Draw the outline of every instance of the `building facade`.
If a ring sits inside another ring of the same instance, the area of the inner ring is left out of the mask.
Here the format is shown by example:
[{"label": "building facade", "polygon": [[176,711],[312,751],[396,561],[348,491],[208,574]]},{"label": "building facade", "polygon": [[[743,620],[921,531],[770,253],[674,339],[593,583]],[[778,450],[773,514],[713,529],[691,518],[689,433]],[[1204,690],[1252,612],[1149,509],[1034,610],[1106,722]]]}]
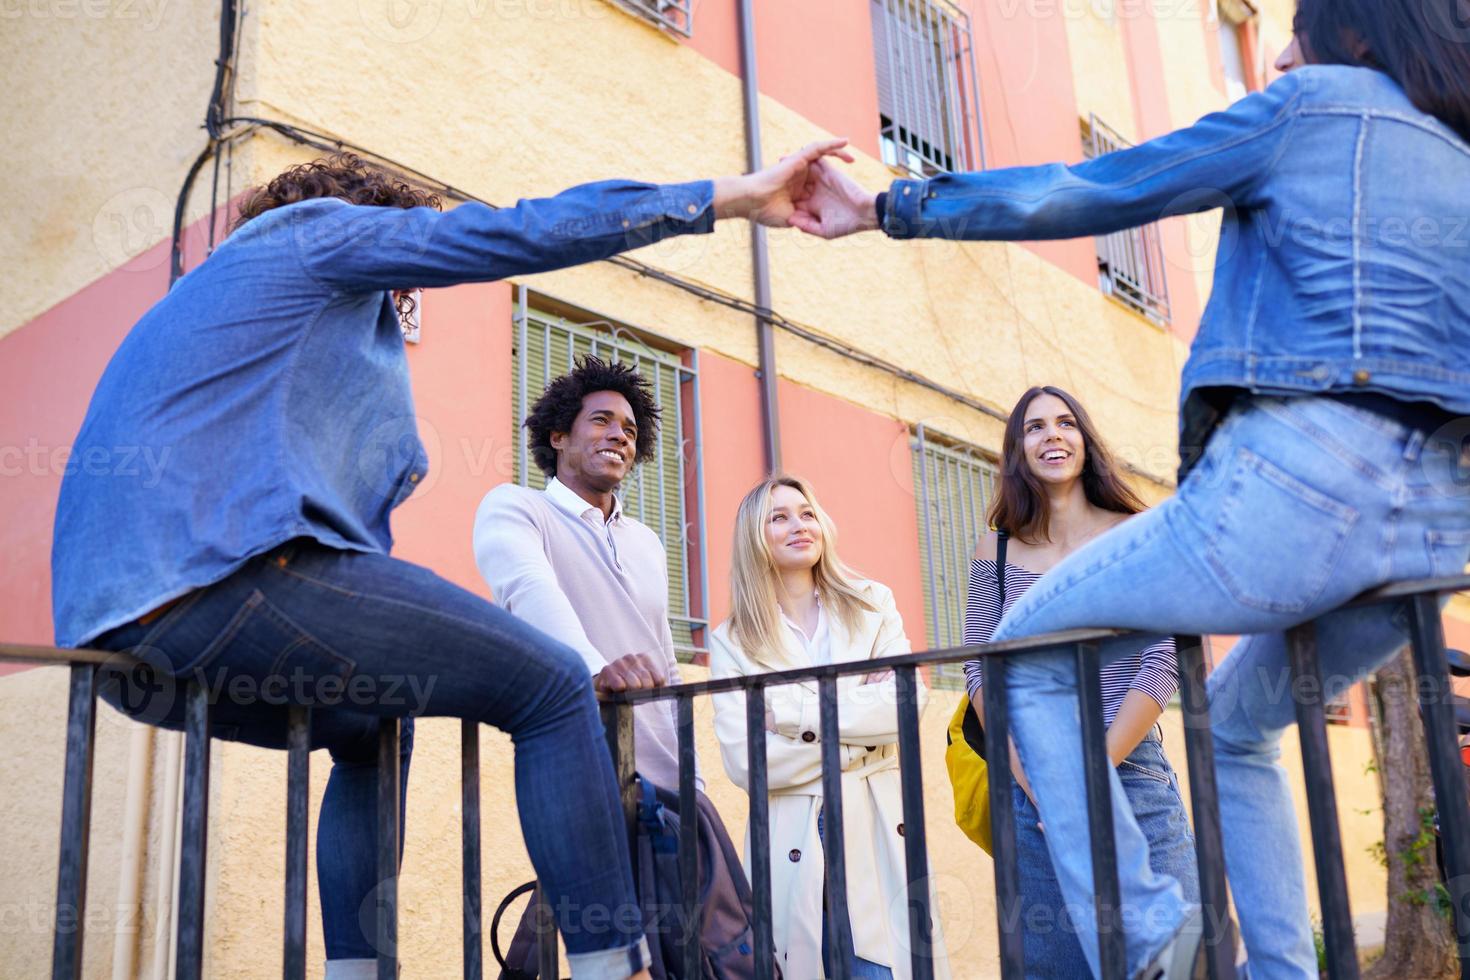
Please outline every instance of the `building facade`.
[{"label": "building facade", "polygon": [[[839,527],[844,559],[893,588],[915,649],[958,644],[968,557],[983,529],[1005,414],[1030,384],[1060,384],[1083,400],[1146,500],[1173,492],[1179,372],[1209,291],[1218,219],[1205,214],[1095,240],[1015,244],[888,241],[872,235],[826,244],[788,232],[768,235],[776,412],[767,433],[750,228],[723,222],[712,236],[670,240],[614,262],[424,294],[409,356],[430,473],[395,517],[396,552],[488,597],[469,548],[474,508],[491,485],[538,480],[516,424],[542,385],[584,351],[639,364],[653,381],[666,419],[657,457],[631,477],[625,506],[661,534],[668,552],[675,641],[699,677],[706,631],[727,616],[730,537],[736,503],[767,470],[767,444],[779,443],[779,465],[812,481]],[[12,50],[0,118],[25,148],[14,163],[21,188],[0,231],[0,255],[25,283],[0,315],[1,639],[51,642],[48,559],[57,488],[94,383],[124,333],[169,286],[176,211],[182,269],[206,260],[242,190],[344,141],[455,193],[501,205],[614,175],[673,182],[748,169],[738,0],[333,0],[312,5],[47,0],[0,9]],[[1270,81],[1269,62],[1290,37],[1291,0],[760,0],[752,4],[759,134],[766,160],[832,134],[852,140],[855,177],[876,190],[897,176],[1076,159],[1177,128]],[[176,835],[179,738],[133,726],[104,709],[96,770],[87,976],[166,976]],[[207,942],[216,976],[267,976],[279,971],[284,758],[238,745],[216,746]],[[8,738],[5,815],[21,840],[0,878],[13,928],[0,929],[0,973],[40,974],[49,955],[65,687],[60,671],[32,670],[0,675],[0,729]],[[410,794],[400,933],[409,972],[449,976],[458,961],[458,725],[421,724]],[[939,690],[924,722],[929,835],[955,974],[980,977],[996,972],[989,862],[952,827],[941,753],[958,670],[932,679]],[[486,903],[531,875],[515,826],[508,740],[484,733]],[[1365,851],[1382,834],[1378,811],[1342,812],[1355,911],[1383,909],[1383,875]],[[1333,730],[1340,791],[1360,783],[1375,801],[1365,729]],[[738,835],[744,828],[744,797],[716,772],[710,790]],[[1451,646],[1470,647],[1470,612],[1456,605],[1445,615]],[[701,751],[717,757],[706,704],[699,706]],[[1182,764],[1176,715],[1170,714],[1171,751]],[[201,129],[213,90],[219,112]],[[325,756],[313,760],[317,797]]]}]

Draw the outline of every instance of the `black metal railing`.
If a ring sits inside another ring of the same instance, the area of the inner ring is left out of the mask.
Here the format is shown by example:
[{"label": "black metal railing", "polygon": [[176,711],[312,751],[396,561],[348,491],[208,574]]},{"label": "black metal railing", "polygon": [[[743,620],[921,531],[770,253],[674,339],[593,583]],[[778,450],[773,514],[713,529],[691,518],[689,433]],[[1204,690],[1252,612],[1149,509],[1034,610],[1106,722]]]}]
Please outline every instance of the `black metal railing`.
[{"label": "black metal railing", "polygon": [[[837,678],[889,668],[895,673],[912,972],[915,980],[933,978],[917,671],[931,665],[984,657],[987,738],[1003,745],[1008,736],[1005,666],[1007,658],[1039,651],[1069,650],[1077,661],[1097,921],[1103,977],[1124,977],[1125,961],[1098,668],[1099,644],[1130,634],[1115,630],[1075,630],[1023,640],[702,682],[609,696],[602,705],[606,731],[626,818],[636,811],[632,709],[643,702],[677,700],[681,812],[695,812],[694,697],[744,690],[746,696],[756,973],[763,980],[774,977],[764,694],[769,687],[814,680],[819,684],[829,947],[838,952],[832,974],[845,980],[851,973],[838,728]],[[1356,599],[1350,606],[1397,603],[1407,612],[1462,968],[1470,967],[1470,811],[1460,753],[1438,597],[1470,589],[1470,575],[1392,584]],[[87,868],[87,847],[99,668],[130,669],[138,663],[118,654],[0,644],[0,661],[66,665],[71,669],[53,959],[53,980],[80,977]],[[1229,909],[1200,637],[1177,636],[1180,689],[1210,976],[1233,977],[1233,952],[1219,935]],[[1329,975],[1336,979],[1358,976],[1322,697],[1297,697],[1296,704]],[[202,684],[185,683],[185,789],[178,891],[177,977],[196,980],[202,969],[211,704]],[[289,713],[284,948],[284,977],[305,977],[310,709],[294,706]],[[380,728],[378,819],[378,975],[397,978],[397,879],[399,863],[399,722],[385,719]],[[1008,752],[994,752],[988,760],[1002,976],[1023,976],[1022,934],[1015,925],[1019,891]],[[462,743],[464,977],[482,978],[479,756],[478,725],[464,721]],[[1322,691],[1314,622],[1287,631],[1292,691]],[[680,839],[682,921],[698,923],[698,870],[694,834]],[[541,929],[540,976],[558,976],[555,931]],[[699,948],[687,944],[684,976],[698,975]]]}]

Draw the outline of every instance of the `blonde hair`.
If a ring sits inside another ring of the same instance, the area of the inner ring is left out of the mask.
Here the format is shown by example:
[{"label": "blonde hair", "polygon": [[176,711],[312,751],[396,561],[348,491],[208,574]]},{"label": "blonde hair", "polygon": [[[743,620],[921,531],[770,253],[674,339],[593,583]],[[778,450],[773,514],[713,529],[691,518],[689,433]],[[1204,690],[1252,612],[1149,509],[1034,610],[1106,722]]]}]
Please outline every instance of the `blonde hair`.
[{"label": "blonde hair", "polygon": [[731,571],[732,611],[730,622],[731,639],[738,643],[748,657],[774,670],[797,666],[787,660],[781,640],[778,589],[779,578],[765,532],[773,510],[772,493],[779,486],[789,487],[800,493],[813,510],[823,535],[821,555],[811,571],[825,610],[850,631],[856,628],[861,611],[876,611],[876,607],[855,582],[858,576],[839,560],[836,550],[837,530],[806,482],[795,476],[778,474],[759,483],[743,498],[736,515]]}]

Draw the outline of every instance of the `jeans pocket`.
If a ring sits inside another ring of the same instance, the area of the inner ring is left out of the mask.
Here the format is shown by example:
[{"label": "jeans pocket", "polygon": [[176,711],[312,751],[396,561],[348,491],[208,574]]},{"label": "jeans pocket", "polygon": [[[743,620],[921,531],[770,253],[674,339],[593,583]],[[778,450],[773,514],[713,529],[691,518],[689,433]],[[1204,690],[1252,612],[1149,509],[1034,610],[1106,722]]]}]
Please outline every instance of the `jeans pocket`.
[{"label": "jeans pocket", "polygon": [[1121,778],[1130,775],[1145,777],[1166,786],[1171,784],[1171,774],[1162,771],[1156,770],[1146,765],[1125,758],[1117,766]]},{"label": "jeans pocket", "polygon": [[[325,645],[274,605],[258,590],[254,589],[225,626],[193,663],[178,671],[194,673],[197,679],[235,706],[300,704],[341,705],[344,701],[348,679],[356,667],[355,662]],[[216,667],[214,679],[202,676],[206,668]]]},{"label": "jeans pocket", "polygon": [[1357,510],[1330,497],[1243,446],[1237,448],[1223,490],[1224,495],[1207,541],[1205,557],[1214,575],[1235,600],[1251,608],[1278,613],[1299,613],[1307,609],[1325,588],[1341,556],[1348,535],[1359,517]]},{"label": "jeans pocket", "polygon": [[1470,555],[1470,530],[1431,530],[1426,531],[1426,547],[1432,576],[1448,576],[1462,574]]}]

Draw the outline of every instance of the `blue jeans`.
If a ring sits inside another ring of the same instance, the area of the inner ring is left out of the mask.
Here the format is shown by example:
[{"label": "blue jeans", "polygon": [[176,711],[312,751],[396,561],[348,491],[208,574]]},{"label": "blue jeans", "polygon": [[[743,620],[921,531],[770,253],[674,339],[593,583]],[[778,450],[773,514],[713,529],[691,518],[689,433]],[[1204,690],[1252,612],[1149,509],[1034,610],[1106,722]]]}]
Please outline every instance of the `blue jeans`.
[{"label": "blue jeans", "polygon": [[[1016,825],[1021,907],[1014,920],[1023,933],[1026,976],[1040,978],[1070,978],[1086,976],[1090,967],[1078,940],[1077,919],[1091,919],[1093,906],[1069,906],[1062,893],[1047,850],[1046,836],[1038,827],[1038,811],[1016,783],[1012,795]],[[1187,901],[1198,902],[1199,888],[1194,840],[1178,787],[1178,779],[1165,754],[1159,735],[1151,732],[1116,769],[1133,815],[1147,840],[1150,869],[1178,880]]]},{"label": "blue jeans", "polygon": [[[1238,634],[1244,637],[1211,675],[1209,688],[1227,869],[1254,978],[1317,976],[1295,816],[1285,774],[1277,763],[1281,733],[1294,722],[1294,696],[1331,698],[1381,665],[1407,643],[1407,621],[1400,607],[1333,610],[1365,590],[1390,581],[1460,573],[1470,555],[1470,486],[1460,460],[1461,445],[1329,398],[1247,399],[1232,410],[1175,496],[1075,552],[1029,589],[997,628],[996,640],[1085,626],[1131,628],[1153,633]],[[1067,903],[1089,908],[1092,879],[1080,740],[1065,752],[1057,744],[1078,726],[1077,681],[1071,654],[1057,652],[1017,656],[1008,664],[1009,702],[1015,742],[1037,799],[1050,855]],[[1179,881],[1150,867],[1148,843],[1114,774],[1110,776],[1129,969],[1136,970],[1168,941],[1190,910]],[[1283,630],[1329,613],[1317,626],[1324,691],[1291,691]],[[1095,922],[1084,915],[1078,933],[1094,974],[1098,971]],[[1137,648],[1137,639],[1103,646],[1104,662]]]},{"label": "blue jeans", "polygon": [[[102,683],[104,698],[131,716],[167,727],[181,727],[183,706],[172,680],[197,679],[213,693],[212,724],[215,736],[275,748],[283,747],[288,702],[312,705],[312,746],[330,750],[334,763],[319,818],[317,863],[327,955],[330,960],[374,957],[376,748],[379,717],[454,716],[493,725],[511,734],[515,747],[515,788],[525,846],[554,907],[574,977],[622,980],[649,963],[630,868],[626,829],[589,673],[578,655],[504,611],[420,567],[382,555],[339,551],[300,539],[252,561],[226,580],[191,594],[150,625],[131,624],[104,635],[98,645],[131,652],[156,668],[156,675],[110,673]],[[575,806],[566,799],[567,786],[578,787]],[[405,773],[411,736],[403,740]]]}]

